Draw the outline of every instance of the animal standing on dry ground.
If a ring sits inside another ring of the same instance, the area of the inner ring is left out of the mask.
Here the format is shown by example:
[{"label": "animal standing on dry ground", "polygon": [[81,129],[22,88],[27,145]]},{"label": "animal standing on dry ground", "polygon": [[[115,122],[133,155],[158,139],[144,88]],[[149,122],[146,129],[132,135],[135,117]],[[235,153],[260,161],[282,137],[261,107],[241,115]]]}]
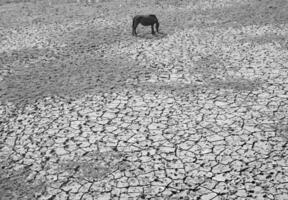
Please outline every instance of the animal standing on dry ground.
[{"label": "animal standing on dry ground", "polygon": [[158,34],[159,32],[159,23],[157,18],[156,15],[151,14],[149,15],[137,15],[133,17],[132,31],[132,35],[135,36],[137,36],[136,29],[139,23],[143,25],[144,26],[151,26],[153,36],[155,33],[154,28],[154,24],[156,24],[156,30]]}]

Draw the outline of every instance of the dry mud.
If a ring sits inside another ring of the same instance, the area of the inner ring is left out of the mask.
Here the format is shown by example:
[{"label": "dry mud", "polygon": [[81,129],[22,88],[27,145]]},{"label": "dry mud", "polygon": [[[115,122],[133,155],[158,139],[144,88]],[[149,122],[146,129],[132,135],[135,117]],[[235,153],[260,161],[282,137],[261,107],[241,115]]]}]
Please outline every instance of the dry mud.
[{"label": "dry mud", "polygon": [[[240,0],[170,1],[94,1],[64,2],[50,1],[28,2],[6,1],[0,2],[0,98],[2,103],[0,109],[0,199],[86,200],[125,199],[161,199],[230,200],[235,199],[288,200],[288,75],[287,64],[288,58],[287,43],[288,25],[287,2],[283,0],[268,1]],[[131,17],[137,13],[146,13],[152,11],[159,17],[161,33],[152,37],[149,28],[138,26],[139,37],[131,37]]]}]

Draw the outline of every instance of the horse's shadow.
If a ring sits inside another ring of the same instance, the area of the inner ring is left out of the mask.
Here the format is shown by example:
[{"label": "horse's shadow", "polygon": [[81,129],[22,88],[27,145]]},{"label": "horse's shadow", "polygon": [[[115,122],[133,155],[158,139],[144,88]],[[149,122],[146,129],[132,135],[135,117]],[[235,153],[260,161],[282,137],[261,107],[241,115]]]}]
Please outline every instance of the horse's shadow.
[{"label": "horse's shadow", "polygon": [[168,34],[163,32],[156,33],[153,35],[152,36],[151,32],[148,32],[144,33],[138,33],[136,37],[136,38],[145,39],[153,40],[157,40],[167,37]]}]

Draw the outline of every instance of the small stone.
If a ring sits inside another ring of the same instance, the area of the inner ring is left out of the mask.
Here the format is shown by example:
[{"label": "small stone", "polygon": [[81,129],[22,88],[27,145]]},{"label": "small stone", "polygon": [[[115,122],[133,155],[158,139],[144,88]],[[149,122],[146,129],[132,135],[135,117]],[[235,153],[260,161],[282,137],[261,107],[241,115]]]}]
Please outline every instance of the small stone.
[{"label": "small stone", "polygon": [[103,118],[112,119],[116,117],[116,115],[115,114],[110,112],[106,112],[103,116]]},{"label": "small stone", "polygon": [[62,155],[67,154],[67,151],[63,148],[57,148],[55,151],[57,155]]},{"label": "small stone", "polygon": [[216,175],[213,179],[220,182],[224,182],[226,178],[221,174],[217,174],[219,175]]},{"label": "small stone", "polygon": [[221,136],[217,135],[214,135],[207,137],[207,140],[210,142],[219,141],[225,139]]},{"label": "small stone", "polygon": [[217,101],[216,100],[215,105],[221,107],[227,106],[227,103],[226,102]]},{"label": "small stone", "polygon": [[107,108],[112,109],[119,107],[117,106],[122,102],[119,100],[114,100],[114,101],[108,104],[107,107]]},{"label": "small stone", "polygon": [[201,200],[210,200],[214,199],[217,195],[215,193],[212,193],[204,195],[201,197]]},{"label": "small stone", "polygon": [[64,191],[68,191],[72,193],[77,193],[77,192],[81,186],[81,185],[75,182],[71,182],[73,183],[69,183],[65,186],[60,189],[63,189]]}]

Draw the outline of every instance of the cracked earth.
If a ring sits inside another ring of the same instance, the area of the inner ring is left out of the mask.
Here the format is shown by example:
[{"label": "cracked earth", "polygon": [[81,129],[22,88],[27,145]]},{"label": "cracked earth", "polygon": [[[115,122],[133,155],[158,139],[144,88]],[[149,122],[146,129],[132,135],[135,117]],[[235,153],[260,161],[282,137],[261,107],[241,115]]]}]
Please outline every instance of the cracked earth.
[{"label": "cracked earth", "polygon": [[[127,199],[244,200],[248,199],[271,200],[288,200],[288,56],[287,43],[288,27],[287,2],[283,0],[267,1],[241,0],[197,1],[153,1],[156,5],[151,5],[143,0],[137,3],[128,0],[121,4],[110,1],[67,3],[13,3],[0,5],[0,99],[0,199],[83,200]],[[155,36],[150,35],[150,28],[138,26],[139,37],[131,37],[131,18],[135,13],[152,11],[159,17],[161,33]]]}]

